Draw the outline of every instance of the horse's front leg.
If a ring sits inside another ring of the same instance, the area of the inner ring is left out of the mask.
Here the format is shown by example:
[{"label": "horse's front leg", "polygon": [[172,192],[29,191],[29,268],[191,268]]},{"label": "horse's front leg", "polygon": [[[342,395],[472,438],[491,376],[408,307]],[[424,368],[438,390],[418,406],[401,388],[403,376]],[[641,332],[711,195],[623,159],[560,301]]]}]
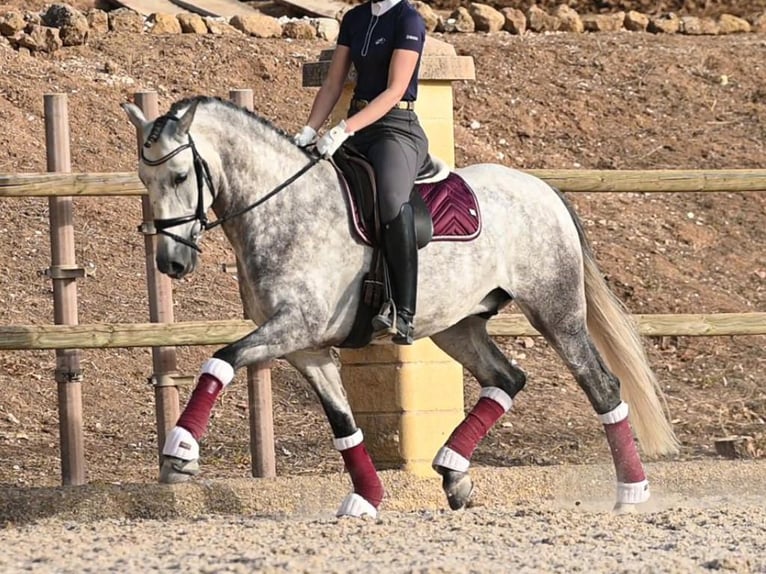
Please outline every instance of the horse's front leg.
[{"label": "horse's front leg", "polygon": [[297,352],[285,357],[309,382],[316,392],[325,412],[334,435],[333,445],[341,454],[353,485],[353,491],[342,502],[337,512],[337,516],[377,516],[377,510],[384,496],[384,489],[377,472],[363,442],[362,431],[357,427],[341,381],[340,371],[332,356],[330,348]]},{"label": "horse's front leg", "polygon": [[164,483],[175,483],[187,481],[199,472],[199,440],[205,434],[212,409],[219,394],[233,379],[235,371],[244,366],[273,359],[313,345],[307,334],[311,331],[305,325],[300,312],[284,310],[277,313],[257,329],[239,340],[220,349],[202,365],[196,386],[182,414],[167,436],[162,450],[163,456],[159,480]]}]

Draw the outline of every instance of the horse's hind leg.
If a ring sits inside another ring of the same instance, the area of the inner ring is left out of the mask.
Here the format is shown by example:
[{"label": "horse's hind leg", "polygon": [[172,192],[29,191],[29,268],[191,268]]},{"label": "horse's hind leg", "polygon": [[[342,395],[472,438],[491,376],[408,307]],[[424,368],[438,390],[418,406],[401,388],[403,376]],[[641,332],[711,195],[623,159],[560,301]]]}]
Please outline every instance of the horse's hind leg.
[{"label": "horse's hind leg", "polygon": [[605,365],[586,327],[585,310],[580,306],[572,306],[573,311],[566,312],[566,291],[560,291],[559,306],[531,309],[527,301],[516,301],[532,324],[546,339],[561,357],[586,395],[604,427],[617,475],[617,511],[631,511],[635,504],[645,502],[649,497],[648,482],[634,440],[632,430],[628,421],[628,405],[621,400],[619,381]]},{"label": "horse's hind leg", "polygon": [[509,361],[492,340],[486,330],[487,319],[471,315],[452,327],[431,337],[435,344],[460,363],[477,379],[482,388],[479,400],[464,420],[453,432],[434,458],[433,467],[442,477],[442,485],[450,506],[454,510],[466,507],[472,495],[473,485],[468,470],[473,452],[480,441],[499,418],[510,408],[513,398],[524,386],[526,379],[524,372]]},{"label": "horse's hind leg", "polygon": [[337,516],[376,516],[378,507],[384,497],[384,490],[376,470],[363,442],[362,431],[357,427],[341,381],[340,371],[333,359],[330,348],[328,348],[314,351],[304,351],[292,353],[285,357],[309,382],[317,394],[325,412],[334,435],[333,445],[341,454],[352,481],[354,489],[344,500],[337,512]]}]

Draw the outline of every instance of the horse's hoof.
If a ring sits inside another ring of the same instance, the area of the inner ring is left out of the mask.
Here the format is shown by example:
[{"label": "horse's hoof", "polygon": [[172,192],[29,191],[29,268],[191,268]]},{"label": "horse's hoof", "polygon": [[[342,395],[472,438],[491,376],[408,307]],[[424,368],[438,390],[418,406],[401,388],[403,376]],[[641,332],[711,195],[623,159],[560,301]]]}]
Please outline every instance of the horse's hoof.
[{"label": "horse's hoof", "polygon": [[635,504],[629,503],[623,503],[617,502],[613,509],[614,514],[620,515],[625,514],[630,514],[637,513],[637,509]]},{"label": "horse's hoof", "polygon": [[471,478],[468,473],[441,468],[436,470],[442,475],[442,486],[447,498],[449,506],[453,510],[458,510],[466,508],[471,505],[471,498],[474,490],[474,486]]},{"label": "horse's hoof", "polygon": [[198,459],[187,461],[175,457],[165,456],[163,458],[160,473],[160,482],[166,484],[176,484],[186,482],[190,480],[200,472],[199,462]]}]

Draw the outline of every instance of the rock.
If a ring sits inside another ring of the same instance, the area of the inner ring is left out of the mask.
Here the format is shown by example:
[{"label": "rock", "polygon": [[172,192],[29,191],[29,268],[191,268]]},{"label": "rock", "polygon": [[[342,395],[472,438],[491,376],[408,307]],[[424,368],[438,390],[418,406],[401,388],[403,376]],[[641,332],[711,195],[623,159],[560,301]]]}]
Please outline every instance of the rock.
[{"label": "rock", "polygon": [[655,17],[651,18],[647,29],[648,32],[659,34],[659,33],[672,34],[677,33],[680,28],[680,19],[671,13],[660,17]]},{"label": "rock", "polygon": [[503,29],[505,22],[505,16],[500,12],[494,8],[488,5],[479,3],[471,3],[469,9],[469,13],[474,22],[475,31],[490,32],[497,32]]},{"label": "rock", "polygon": [[527,19],[525,14],[520,10],[516,8],[503,8],[501,11],[505,18],[504,29],[512,34],[518,35],[522,35],[526,32],[527,26]]},{"label": "rock", "polygon": [[719,27],[717,22],[709,18],[683,17],[680,20],[679,32],[688,35],[716,35],[719,31]]},{"label": "rock", "polygon": [[187,33],[204,35],[208,33],[208,28],[203,18],[199,14],[187,13],[179,13],[176,17],[181,28],[182,33]]},{"label": "rock", "polygon": [[149,32],[156,35],[178,34],[182,33],[181,25],[175,15],[164,13],[155,13],[150,15],[147,21],[150,27]]},{"label": "rock", "polygon": [[532,5],[528,10],[526,14],[527,20],[527,26],[529,30],[540,33],[543,32],[550,32],[558,30],[560,24],[557,18],[536,5]]},{"label": "rock", "polygon": [[248,35],[260,38],[277,38],[282,36],[282,27],[277,19],[272,17],[261,14],[255,14],[251,15],[236,15],[230,19],[229,24],[238,30]]},{"label": "rock", "polygon": [[139,33],[143,32],[144,26],[144,18],[136,12],[127,8],[121,8],[108,13],[110,30],[117,32],[128,32]]},{"label": "rock", "polygon": [[66,4],[52,4],[42,16],[42,25],[59,29],[59,36],[63,46],[73,46],[82,45],[86,43],[89,31],[89,25],[87,19],[83,14]]},{"label": "rock", "polygon": [[520,337],[520,342],[523,347],[529,349],[529,348],[533,348],[535,346],[535,342],[533,338],[529,337],[522,337],[521,339]]},{"label": "rock", "polygon": [[217,35],[233,35],[238,34],[241,32],[228,23],[217,18],[209,17],[205,17],[204,21],[210,34]]},{"label": "rock", "polygon": [[102,36],[108,33],[109,29],[109,16],[105,11],[98,9],[92,9],[87,12],[85,16],[89,26],[89,34],[92,36]]},{"label": "rock", "polygon": [[24,19],[27,24],[31,24],[42,25],[42,18],[40,13],[27,11],[24,14]]},{"label": "rock", "polygon": [[296,39],[312,39],[316,38],[317,32],[316,28],[309,20],[292,20],[285,23],[282,27],[282,34],[284,37]]},{"label": "rock", "polygon": [[717,454],[724,457],[732,459],[747,458],[755,458],[758,454],[753,437],[747,436],[739,436],[735,435],[717,439],[713,442]]},{"label": "rock", "polygon": [[454,10],[450,15],[448,19],[443,22],[444,31],[449,32],[471,33],[475,31],[475,23],[468,10],[461,6]]},{"label": "rock", "polygon": [[560,4],[554,12],[554,16],[559,20],[559,31],[566,32],[582,33],[584,30],[584,25],[578,13],[574,9],[564,4]]},{"label": "rock", "polygon": [[340,25],[337,20],[329,18],[317,18],[312,21],[315,27],[317,36],[322,39],[332,42],[335,42],[339,34],[339,29]]},{"label": "rock", "polygon": [[611,14],[584,15],[582,18],[584,29],[589,32],[616,32],[623,29],[625,18],[625,13],[621,11]]},{"label": "rock", "polygon": [[761,33],[766,33],[766,12],[761,13],[761,14],[754,16],[751,22],[751,28],[752,32]]},{"label": "rock", "polygon": [[18,46],[29,49],[32,53],[33,51],[52,53],[60,49],[63,45],[59,35],[59,29],[34,24],[28,25],[27,32],[21,33],[17,40]]},{"label": "rock", "polygon": [[413,6],[423,19],[426,29],[428,33],[435,31],[439,23],[439,17],[429,5],[422,1],[418,0],[411,2]]},{"label": "rock", "polygon": [[630,10],[625,15],[623,24],[626,30],[637,32],[645,32],[649,23],[649,16],[634,10]]},{"label": "rock", "polygon": [[720,34],[747,33],[751,31],[750,23],[746,20],[729,14],[723,14],[719,17],[718,22],[719,30]]},{"label": "rock", "polygon": [[0,16],[0,35],[5,36],[12,36],[19,32],[23,31],[27,25],[27,22],[21,13],[16,11],[10,11]]}]

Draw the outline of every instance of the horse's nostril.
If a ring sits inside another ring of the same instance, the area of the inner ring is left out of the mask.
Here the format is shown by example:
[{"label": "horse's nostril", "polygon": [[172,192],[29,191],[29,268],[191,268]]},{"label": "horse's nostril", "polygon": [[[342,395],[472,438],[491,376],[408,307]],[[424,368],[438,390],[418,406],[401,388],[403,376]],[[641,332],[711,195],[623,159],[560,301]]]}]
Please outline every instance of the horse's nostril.
[{"label": "horse's nostril", "polygon": [[175,278],[182,276],[186,273],[186,267],[183,262],[173,259],[169,259],[165,257],[158,256],[156,260],[158,270],[162,273]]},{"label": "horse's nostril", "polygon": [[183,275],[185,271],[185,266],[181,263],[177,261],[172,261],[170,264],[170,270],[169,275],[176,277]]}]

